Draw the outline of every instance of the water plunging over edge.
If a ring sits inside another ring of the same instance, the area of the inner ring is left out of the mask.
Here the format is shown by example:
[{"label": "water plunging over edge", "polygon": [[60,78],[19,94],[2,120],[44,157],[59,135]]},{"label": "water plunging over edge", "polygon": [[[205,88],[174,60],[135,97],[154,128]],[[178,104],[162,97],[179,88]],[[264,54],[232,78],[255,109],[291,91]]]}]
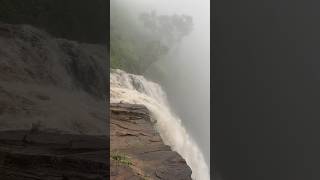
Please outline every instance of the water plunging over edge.
[{"label": "water plunging over edge", "polygon": [[197,180],[209,180],[209,170],[207,165],[205,162],[204,157],[200,149],[196,143],[188,133],[181,123],[181,119],[174,114],[171,110],[165,93],[159,84],[147,80],[142,76],[130,74],[118,69],[116,70],[112,70],[110,76],[110,103],[117,103],[122,102],[132,104],[141,104],[146,106],[151,113],[152,117],[156,120],[155,127],[165,144],[170,146],[172,150],[180,154],[186,161],[192,171],[192,179]]}]

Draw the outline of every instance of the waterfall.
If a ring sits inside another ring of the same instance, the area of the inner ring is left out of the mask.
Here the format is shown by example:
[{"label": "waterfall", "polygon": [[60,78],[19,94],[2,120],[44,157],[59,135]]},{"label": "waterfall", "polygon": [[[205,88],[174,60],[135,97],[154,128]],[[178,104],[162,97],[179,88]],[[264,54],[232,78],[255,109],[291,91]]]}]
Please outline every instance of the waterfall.
[{"label": "waterfall", "polygon": [[111,71],[110,78],[110,103],[118,103],[120,102],[132,104],[141,104],[146,106],[149,110],[155,122],[155,127],[165,144],[170,146],[172,150],[180,154],[186,161],[186,162],[192,171],[192,179],[197,180],[209,180],[209,170],[207,165],[205,162],[203,154],[198,146],[183,126],[179,117],[172,112],[165,93],[159,84],[147,80],[142,76],[130,74],[118,69]]}]

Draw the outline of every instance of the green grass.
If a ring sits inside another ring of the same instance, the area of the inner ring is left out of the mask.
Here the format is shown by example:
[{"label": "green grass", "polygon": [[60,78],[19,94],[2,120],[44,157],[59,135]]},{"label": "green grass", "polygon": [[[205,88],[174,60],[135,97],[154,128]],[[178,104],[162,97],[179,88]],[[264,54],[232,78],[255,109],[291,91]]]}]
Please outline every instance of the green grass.
[{"label": "green grass", "polygon": [[142,180],[150,180],[149,176],[141,176]]},{"label": "green grass", "polygon": [[124,154],[118,153],[120,152],[114,152],[116,153],[111,153],[111,156],[110,156],[112,160],[113,160],[120,164],[129,166],[132,165],[133,165],[133,164],[128,156]]}]

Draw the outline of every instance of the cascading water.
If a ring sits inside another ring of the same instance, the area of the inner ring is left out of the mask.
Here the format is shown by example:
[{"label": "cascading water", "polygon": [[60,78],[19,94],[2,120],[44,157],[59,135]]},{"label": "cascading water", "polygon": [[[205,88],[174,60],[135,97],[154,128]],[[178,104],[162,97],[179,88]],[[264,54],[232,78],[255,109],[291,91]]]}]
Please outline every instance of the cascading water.
[{"label": "cascading water", "polygon": [[181,123],[181,121],[171,110],[165,93],[159,84],[147,80],[142,76],[130,74],[118,69],[112,71],[110,75],[110,89],[111,103],[119,103],[119,102],[135,104],[142,104],[147,107],[156,121],[155,126],[165,144],[170,146],[173,150],[179,153],[186,161],[192,171],[192,179],[197,180],[209,180],[209,170],[202,153],[198,146],[188,133]]}]

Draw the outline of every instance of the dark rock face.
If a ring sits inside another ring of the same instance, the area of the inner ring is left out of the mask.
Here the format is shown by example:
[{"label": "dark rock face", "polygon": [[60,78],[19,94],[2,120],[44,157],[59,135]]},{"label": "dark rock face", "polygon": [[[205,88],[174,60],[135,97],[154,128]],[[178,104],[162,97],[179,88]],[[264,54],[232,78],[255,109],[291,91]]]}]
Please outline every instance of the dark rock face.
[{"label": "dark rock face", "polygon": [[31,179],[62,180],[99,180],[108,179],[108,167],[107,160],[109,148],[107,146],[107,138],[104,136],[92,136],[80,135],[62,134],[58,132],[33,132],[19,130],[21,131],[4,131],[0,132],[0,180],[27,180]]},{"label": "dark rock face", "polygon": [[[191,179],[191,170],[187,165],[180,155],[172,151],[169,146],[164,145],[160,136],[153,127],[148,110],[144,106],[140,105],[123,104],[111,104],[110,107],[110,145],[111,165],[110,176],[112,180],[133,179],[164,179],[168,180],[172,179],[181,180],[186,180]],[[126,157],[126,163],[122,163],[112,158],[112,157],[118,154]]]}]

